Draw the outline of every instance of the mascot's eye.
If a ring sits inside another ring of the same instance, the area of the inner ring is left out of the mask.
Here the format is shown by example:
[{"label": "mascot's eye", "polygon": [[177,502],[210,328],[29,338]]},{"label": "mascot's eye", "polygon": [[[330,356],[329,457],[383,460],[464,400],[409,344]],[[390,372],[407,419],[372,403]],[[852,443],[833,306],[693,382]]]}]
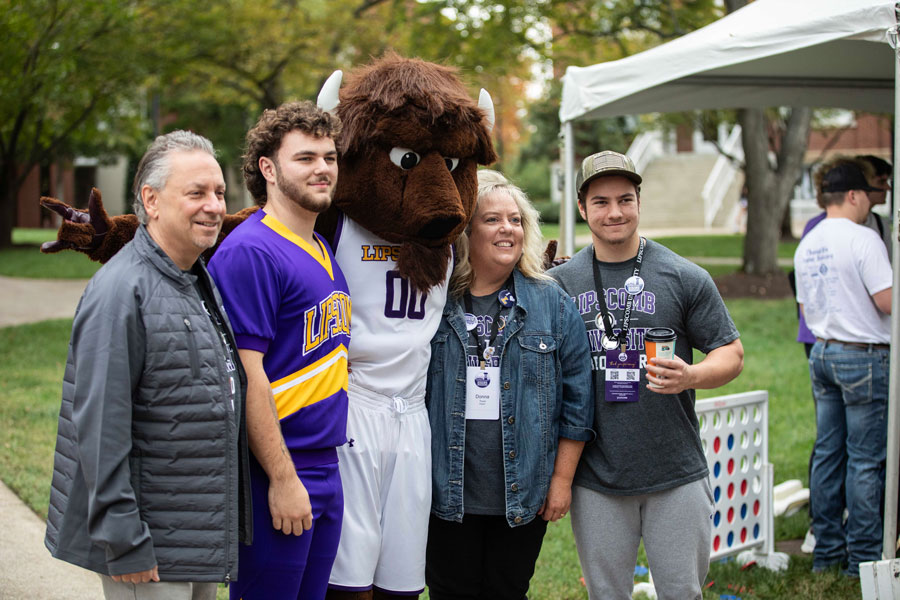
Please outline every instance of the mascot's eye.
[{"label": "mascot's eye", "polygon": [[447,167],[450,172],[454,171],[457,166],[458,166],[459,160],[458,158],[449,158],[445,157],[444,160]]},{"label": "mascot's eye", "polygon": [[392,163],[405,170],[411,169],[418,165],[421,159],[417,153],[407,148],[394,147],[390,152],[389,156]]}]

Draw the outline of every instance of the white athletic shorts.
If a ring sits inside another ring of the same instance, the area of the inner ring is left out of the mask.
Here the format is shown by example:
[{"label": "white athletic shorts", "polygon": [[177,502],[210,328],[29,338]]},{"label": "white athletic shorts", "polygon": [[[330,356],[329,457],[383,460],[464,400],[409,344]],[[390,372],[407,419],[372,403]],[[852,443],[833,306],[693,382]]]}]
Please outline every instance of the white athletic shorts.
[{"label": "white athletic shorts", "polygon": [[348,389],[349,407],[347,434],[349,443],[338,448],[340,470],[344,494],[344,514],[339,548],[329,581],[331,587],[348,591],[362,591],[374,586],[389,592],[418,592],[424,589],[425,556],[431,500],[431,432],[423,397],[411,399],[393,398],[350,384]]}]

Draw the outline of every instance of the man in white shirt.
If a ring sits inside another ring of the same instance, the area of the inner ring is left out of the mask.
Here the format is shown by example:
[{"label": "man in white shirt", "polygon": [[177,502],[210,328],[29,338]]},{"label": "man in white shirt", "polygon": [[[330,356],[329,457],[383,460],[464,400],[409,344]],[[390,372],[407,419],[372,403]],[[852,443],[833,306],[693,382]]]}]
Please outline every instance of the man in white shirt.
[{"label": "man in white shirt", "polygon": [[[810,353],[810,373],[816,405],[817,436],[814,448],[810,481],[813,527],[816,537],[813,568],[816,572],[840,566],[848,576],[858,577],[860,562],[881,559],[882,520],[879,506],[883,494],[888,383],[892,273],[885,246],[876,232],[863,225],[871,207],[868,192],[878,191],[867,183],[864,166],[852,159],[839,157],[823,165],[817,174],[820,203],[826,209],[826,218],[801,241],[793,258],[797,277],[797,300],[816,341]],[[850,513],[846,524],[841,523],[845,507]]]}]

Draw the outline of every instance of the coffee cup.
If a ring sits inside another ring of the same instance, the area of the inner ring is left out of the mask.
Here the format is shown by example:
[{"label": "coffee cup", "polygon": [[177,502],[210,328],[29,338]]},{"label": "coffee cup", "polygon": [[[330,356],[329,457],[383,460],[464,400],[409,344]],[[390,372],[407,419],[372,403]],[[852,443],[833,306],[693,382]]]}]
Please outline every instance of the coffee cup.
[{"label": "coffee cup", "polygon": [[[645,353],[648,364],[651,358],[656,358],[673,359],[675,355],[676,333],[670,328],[659,327],[650,329],[645,332],[644,341]],[[648,383],[648,387],[661,387],[652,383]]]}]

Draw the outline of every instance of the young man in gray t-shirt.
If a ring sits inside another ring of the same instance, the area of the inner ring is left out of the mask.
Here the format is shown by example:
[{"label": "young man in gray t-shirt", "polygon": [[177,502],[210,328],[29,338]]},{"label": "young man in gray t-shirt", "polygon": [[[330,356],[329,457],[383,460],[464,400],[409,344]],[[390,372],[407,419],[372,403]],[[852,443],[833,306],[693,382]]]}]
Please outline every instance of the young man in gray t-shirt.
[{"label": "young man in gray t-shirt", "polygon": [[[709,275],[699,267],[638,234],[641,178],[628,157],[608,150],[585,158],[580,173],[578,209],[592,231],[592,246],[579,251],[569,262],[549,272],[575,301],[589,334],[595,376],[597,442],[585,449],[573,482],[572,521],[577,547],[591,598],[618,600],[631,598],[638,543],[643,538],[659,599],[699,598],[709,562],[713,502],[694,409],[695,388],[716,388],[736,378],[743,366],[743,350],[737,331]],[[644,339],[649,329],[668,328],[676,335],[674,359],[656,358],[647,364]],[[707,355],[702,361],[691,365],[694,347]]]}]

